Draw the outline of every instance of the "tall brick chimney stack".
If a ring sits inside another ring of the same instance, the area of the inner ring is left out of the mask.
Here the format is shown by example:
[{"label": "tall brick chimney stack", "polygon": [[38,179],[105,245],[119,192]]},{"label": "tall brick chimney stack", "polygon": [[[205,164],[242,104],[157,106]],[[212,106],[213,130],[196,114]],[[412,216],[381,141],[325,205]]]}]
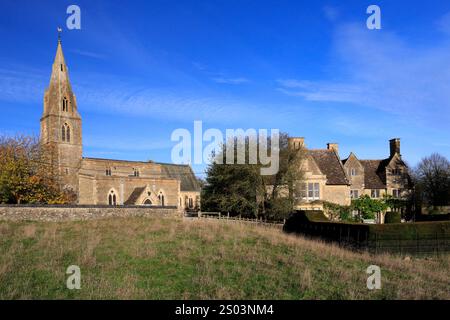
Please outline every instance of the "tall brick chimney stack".
[{"label": "tall brick chimney stack", "polygon": [[390,140],[389,139],[390,147],[390,157],[392,157],[396,154],[399,154],[400,156],[400,138],[395,138]]},{"label": "tall brick chimney stack", "polygon": [[297,150],[305,147],[304,137],[289,137],[288,140],[288,145],[290,149],[295,149]]},{"label": "tall brick chimney stack", "polygon": [[338,156],[339,154],[339,147],[338,143],[327,143],[327,149],[330,150],[334,150]]}]

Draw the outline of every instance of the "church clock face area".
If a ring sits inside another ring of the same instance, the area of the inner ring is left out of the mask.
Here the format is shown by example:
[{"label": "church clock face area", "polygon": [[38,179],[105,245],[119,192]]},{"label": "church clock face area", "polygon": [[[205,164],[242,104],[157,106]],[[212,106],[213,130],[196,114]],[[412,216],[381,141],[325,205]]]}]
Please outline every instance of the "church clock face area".
[{"label": "church clock face area", "polygon": [[[381,300],[382,304],[405,299],[403,314],[421,306],[408,300],[434,300],[433,311],[450,298],[449,284],[450,238],[450,87],[450,4],[442,1],[380,0],[374,2],[319,0],[313,1],[161,0],[32,1],[0,1],[0,309],[4,300],[81,300],[114,300],[107,309],[127,312],[141,305],[157,319],[212,319],[216,318],[295,319],[309,308],[316,314],[342,307],[354,313],[354,305],[340,300]],[[116,308],[123,300],[144,300],[132,308]],[[27,310],[39,313],[39,301],[30,308],[14,308],[15,313]],[[334,300],[328,308],[316,300]],[[71,307],[71,314],[84,309]]]}]

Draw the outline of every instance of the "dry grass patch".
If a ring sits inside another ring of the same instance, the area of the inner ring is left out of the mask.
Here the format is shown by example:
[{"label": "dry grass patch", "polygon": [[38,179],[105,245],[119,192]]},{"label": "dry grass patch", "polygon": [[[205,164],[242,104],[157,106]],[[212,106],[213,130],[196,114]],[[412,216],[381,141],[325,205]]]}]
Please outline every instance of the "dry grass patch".
[{"label": "dry grass patch", "polygon": [[[0,222],[0,299],[70,298],[93,299],[273,299],[450,299],[449,289],[449,257],[405,260],[388,255],[372,256],[366,253],[355,253],[332,245],[295,236],[283,234],[280,230],[243,223],[209,220],[193,220],[150,218],[107,219],[78,222],[48,223],[38,222]],[[366,288],[366,268],[372,264],[380,266],[382,271],[382,290],[371,291]],[[72,264],[79,265],[82,273],[82,290],[69,290],[65,287],[67,267]]]}]

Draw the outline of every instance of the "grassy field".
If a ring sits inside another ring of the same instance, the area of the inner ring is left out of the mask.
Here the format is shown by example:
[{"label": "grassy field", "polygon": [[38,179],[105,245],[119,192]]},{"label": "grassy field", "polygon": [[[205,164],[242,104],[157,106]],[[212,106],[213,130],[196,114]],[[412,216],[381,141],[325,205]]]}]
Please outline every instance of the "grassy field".
[{"label": "grassy field", "polygon": [[[373,256],[351,252],[331,245],[283,234],[280,230],[233,222],[186,220],[171,218],[135,218],[119,219],[112,219],[56,223],[28,222],[0,222],[0,299],[209,299],[450,299],[450,256],[407,261],[387,255]],[[366,286],[366,268],[372,264],[380,266],[382,274],[382,290],[368,290]],[[67,290],[66,285],[66,268],[70,265],[78,265],[81,269],[81,290]]]}]

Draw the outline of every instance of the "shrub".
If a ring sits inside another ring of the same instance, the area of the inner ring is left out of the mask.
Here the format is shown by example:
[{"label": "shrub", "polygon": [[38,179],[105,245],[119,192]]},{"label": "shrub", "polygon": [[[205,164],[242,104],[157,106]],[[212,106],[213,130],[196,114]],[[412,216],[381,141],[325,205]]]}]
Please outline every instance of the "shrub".
[{"label": "shrub", "polygon": [[353,218],[351,214],[351,210],[350,206],[345,206],[325,201],[324,200],[323,205],[324,210],[330,218],[332,220],[351,221]]},{"label": "shrub", "polygon": [[385,216],[385,222],[386,224],[393,223],[401,223],[401,213],[399,212],[387,212]]},{"label": "shrub", "polygon": [[362,218],[367,219],[374,219],[376,213],[384,212],[387,208],[387,204],[383,200],[373,199],[369,195],[364,195],[359,198],[352,200],[352,208],[358,210]]},{"label": "shrub", "polygon": [[376,225],[357,223],[351,223],[324,221],[319,211],[301,211],[291,215],[282,229],[288,233],[292,232],[306,235],[312,237],[318,237],[324,240],[338,242],[358,248],[363,248],[373,252],[412,253],[423,254],[421,253],[448,252],[448,242],[450,239],[450,221],[431,222],[401,223],[380,224]]},{"label": "shrub", "polygon": [[371,237],[376,234],[378,239],[383,239],[390,240],[388,239],[414,240],[418,237],[423,238],[429,236],[433,238],[439,238],[448,239],[450,236],[450,222],[446,221],[438,221],[434,222],[421,222],[398,224],[393,224],[373,225],[369,225]]},{"label": "shrub", "polygon": [[450,214],[428,214],[426,215],[417,215],[416,217],[416,221],[423,221],[421,222],[430,221],[450,221]]},{"label": "shrub", "polygon": [[324,211],[316,210],[313,210],[309,211],[304,211],[305,216],[307,217],[309,221],[318,222],[323,221],[321,222],[326,222],[330,221],[325,215],[323,212]]}]

